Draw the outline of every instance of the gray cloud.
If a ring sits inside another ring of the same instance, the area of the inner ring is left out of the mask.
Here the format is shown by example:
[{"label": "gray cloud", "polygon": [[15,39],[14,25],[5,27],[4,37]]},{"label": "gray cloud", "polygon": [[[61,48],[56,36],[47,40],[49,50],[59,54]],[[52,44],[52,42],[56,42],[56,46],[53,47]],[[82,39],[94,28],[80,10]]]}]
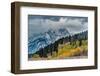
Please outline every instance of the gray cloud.
[{"label": "gray cloud", "polygon": [[36,16],[32,15],[34,16],[30,15],[32,16],[29,15],[28,20],[28,31],[29,37],[33,35],[43,33],[49,30],[50,29],[56,30],[57,29],[62,28],[66,28],[71,34],[76,33],[78,33],[84,31],[88,29],[88,18],[86,17],[73,17],[67,16],[69,17],[65,16],[67,17],[63,16],[65,17],[59,16]]}]

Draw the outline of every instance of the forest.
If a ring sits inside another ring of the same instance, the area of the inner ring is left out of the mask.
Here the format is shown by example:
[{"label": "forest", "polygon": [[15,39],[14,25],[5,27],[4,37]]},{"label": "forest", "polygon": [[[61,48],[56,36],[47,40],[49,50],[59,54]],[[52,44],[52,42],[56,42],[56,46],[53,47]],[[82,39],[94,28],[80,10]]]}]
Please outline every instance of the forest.
[{"label": "forest", "polygon": [[73,58],[77,58],[75,57],[79,58],[83,57],[87,57],[88,47],[88,31],[86,31],[72,35],[64,37],[58,40],[53,43],[52,43],[49,45],[43,48],[41,48],[36,52],[33,54],[29,54],[28,56],[30,61],[31,60],[44,60],[59,59]]}]

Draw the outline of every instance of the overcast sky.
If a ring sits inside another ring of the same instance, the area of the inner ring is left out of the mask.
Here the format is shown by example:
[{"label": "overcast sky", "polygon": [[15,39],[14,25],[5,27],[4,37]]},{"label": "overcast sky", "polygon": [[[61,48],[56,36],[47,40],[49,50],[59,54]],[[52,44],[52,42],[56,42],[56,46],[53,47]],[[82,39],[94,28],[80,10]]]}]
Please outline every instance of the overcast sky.
[{"label": "overcast sky", "polygon": [[49,30],[50,29],[55,30],[61,28],[66,28],[71,34],[76,33],[78,33],[84,31],[88,29],[88,17],[76,17],[72,16],[74,17],[70,16],[45,16],[39,15],[41,16],[37,15],[29,15],[28,18],[28,33],[29,37],[34,35],[37,34],[43,33]]}]

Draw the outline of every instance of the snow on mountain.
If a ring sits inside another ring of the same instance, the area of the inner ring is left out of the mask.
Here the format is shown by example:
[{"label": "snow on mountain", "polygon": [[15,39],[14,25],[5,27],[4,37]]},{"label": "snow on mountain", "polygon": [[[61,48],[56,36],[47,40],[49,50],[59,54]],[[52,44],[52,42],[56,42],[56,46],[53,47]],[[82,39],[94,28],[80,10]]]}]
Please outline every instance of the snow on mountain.
[{"label": "snow on mountain", "polygon": [[67,29],[63,28],[61,28],[57,30],[53,30],[51,29],[44,33],[37,35],[34,37],[35,36],[28,38],[28,53],[31,54],[35,53],[37,51],[41,48],[43,48],[48,45],[55,42],[57,40],[63,37],[69,36],[70,34]]}]

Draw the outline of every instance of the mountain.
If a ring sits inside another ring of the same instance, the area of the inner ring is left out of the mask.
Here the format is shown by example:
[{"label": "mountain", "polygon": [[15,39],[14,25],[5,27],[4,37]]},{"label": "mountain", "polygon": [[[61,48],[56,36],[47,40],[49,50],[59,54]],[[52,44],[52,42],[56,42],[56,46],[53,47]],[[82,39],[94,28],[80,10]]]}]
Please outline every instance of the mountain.
[{"label": "mountain", "polygon": [[47,32],[36,35],[34,36],[36,37],[33,36],[29,38],[28,39],[28,53],[31,54],[35,53],[36,52],[40,49],[45,47],[46,46],[47,46],[52,43],[53,43],[61,38],[71,35],[70,34],[68,30],[64,28],[61,28],[57,30],[53,30],[51,29],[47,31]]},{"label": "mountain", "polygon": [[[39,57],[43,57],[47,58],[49,54],[51,57],[55,51],[56,55],[59,51],[58,48],[60,43],[62,45],[63,44],[70,43],[71,47],[74,46],[74,48],[78,46],[78,47],[82,45],[83,41],[82,43],[82,40],[88,40],[88,31],[83,31],[85,32],[76,33],[78,34],[70,35],[65,37],[65,36],[60,38],[60,39],[57,40],[53,43],[49,43],[51,44],[46,43],[46,42],[45,38],[44,41],[42,38],[43,42],[42,43],[41,39],[37,39],[40,41],[36,43],[41,44],[39,47],[39,49],[33,53],[31,53],[27,56],[30,58],[34,55],[39,55]],[[53,34],[54,34],[53,30],[52,33]],[[62,32],[63,34],[64,32],[65,31]],[[59,32],[61,33],[61,31]],[[78,44],[77,42],[78,40]],[[66,47],[68,47],[67,45]],[[37,46],[38,46],[38,45],[37,44]]]}]

